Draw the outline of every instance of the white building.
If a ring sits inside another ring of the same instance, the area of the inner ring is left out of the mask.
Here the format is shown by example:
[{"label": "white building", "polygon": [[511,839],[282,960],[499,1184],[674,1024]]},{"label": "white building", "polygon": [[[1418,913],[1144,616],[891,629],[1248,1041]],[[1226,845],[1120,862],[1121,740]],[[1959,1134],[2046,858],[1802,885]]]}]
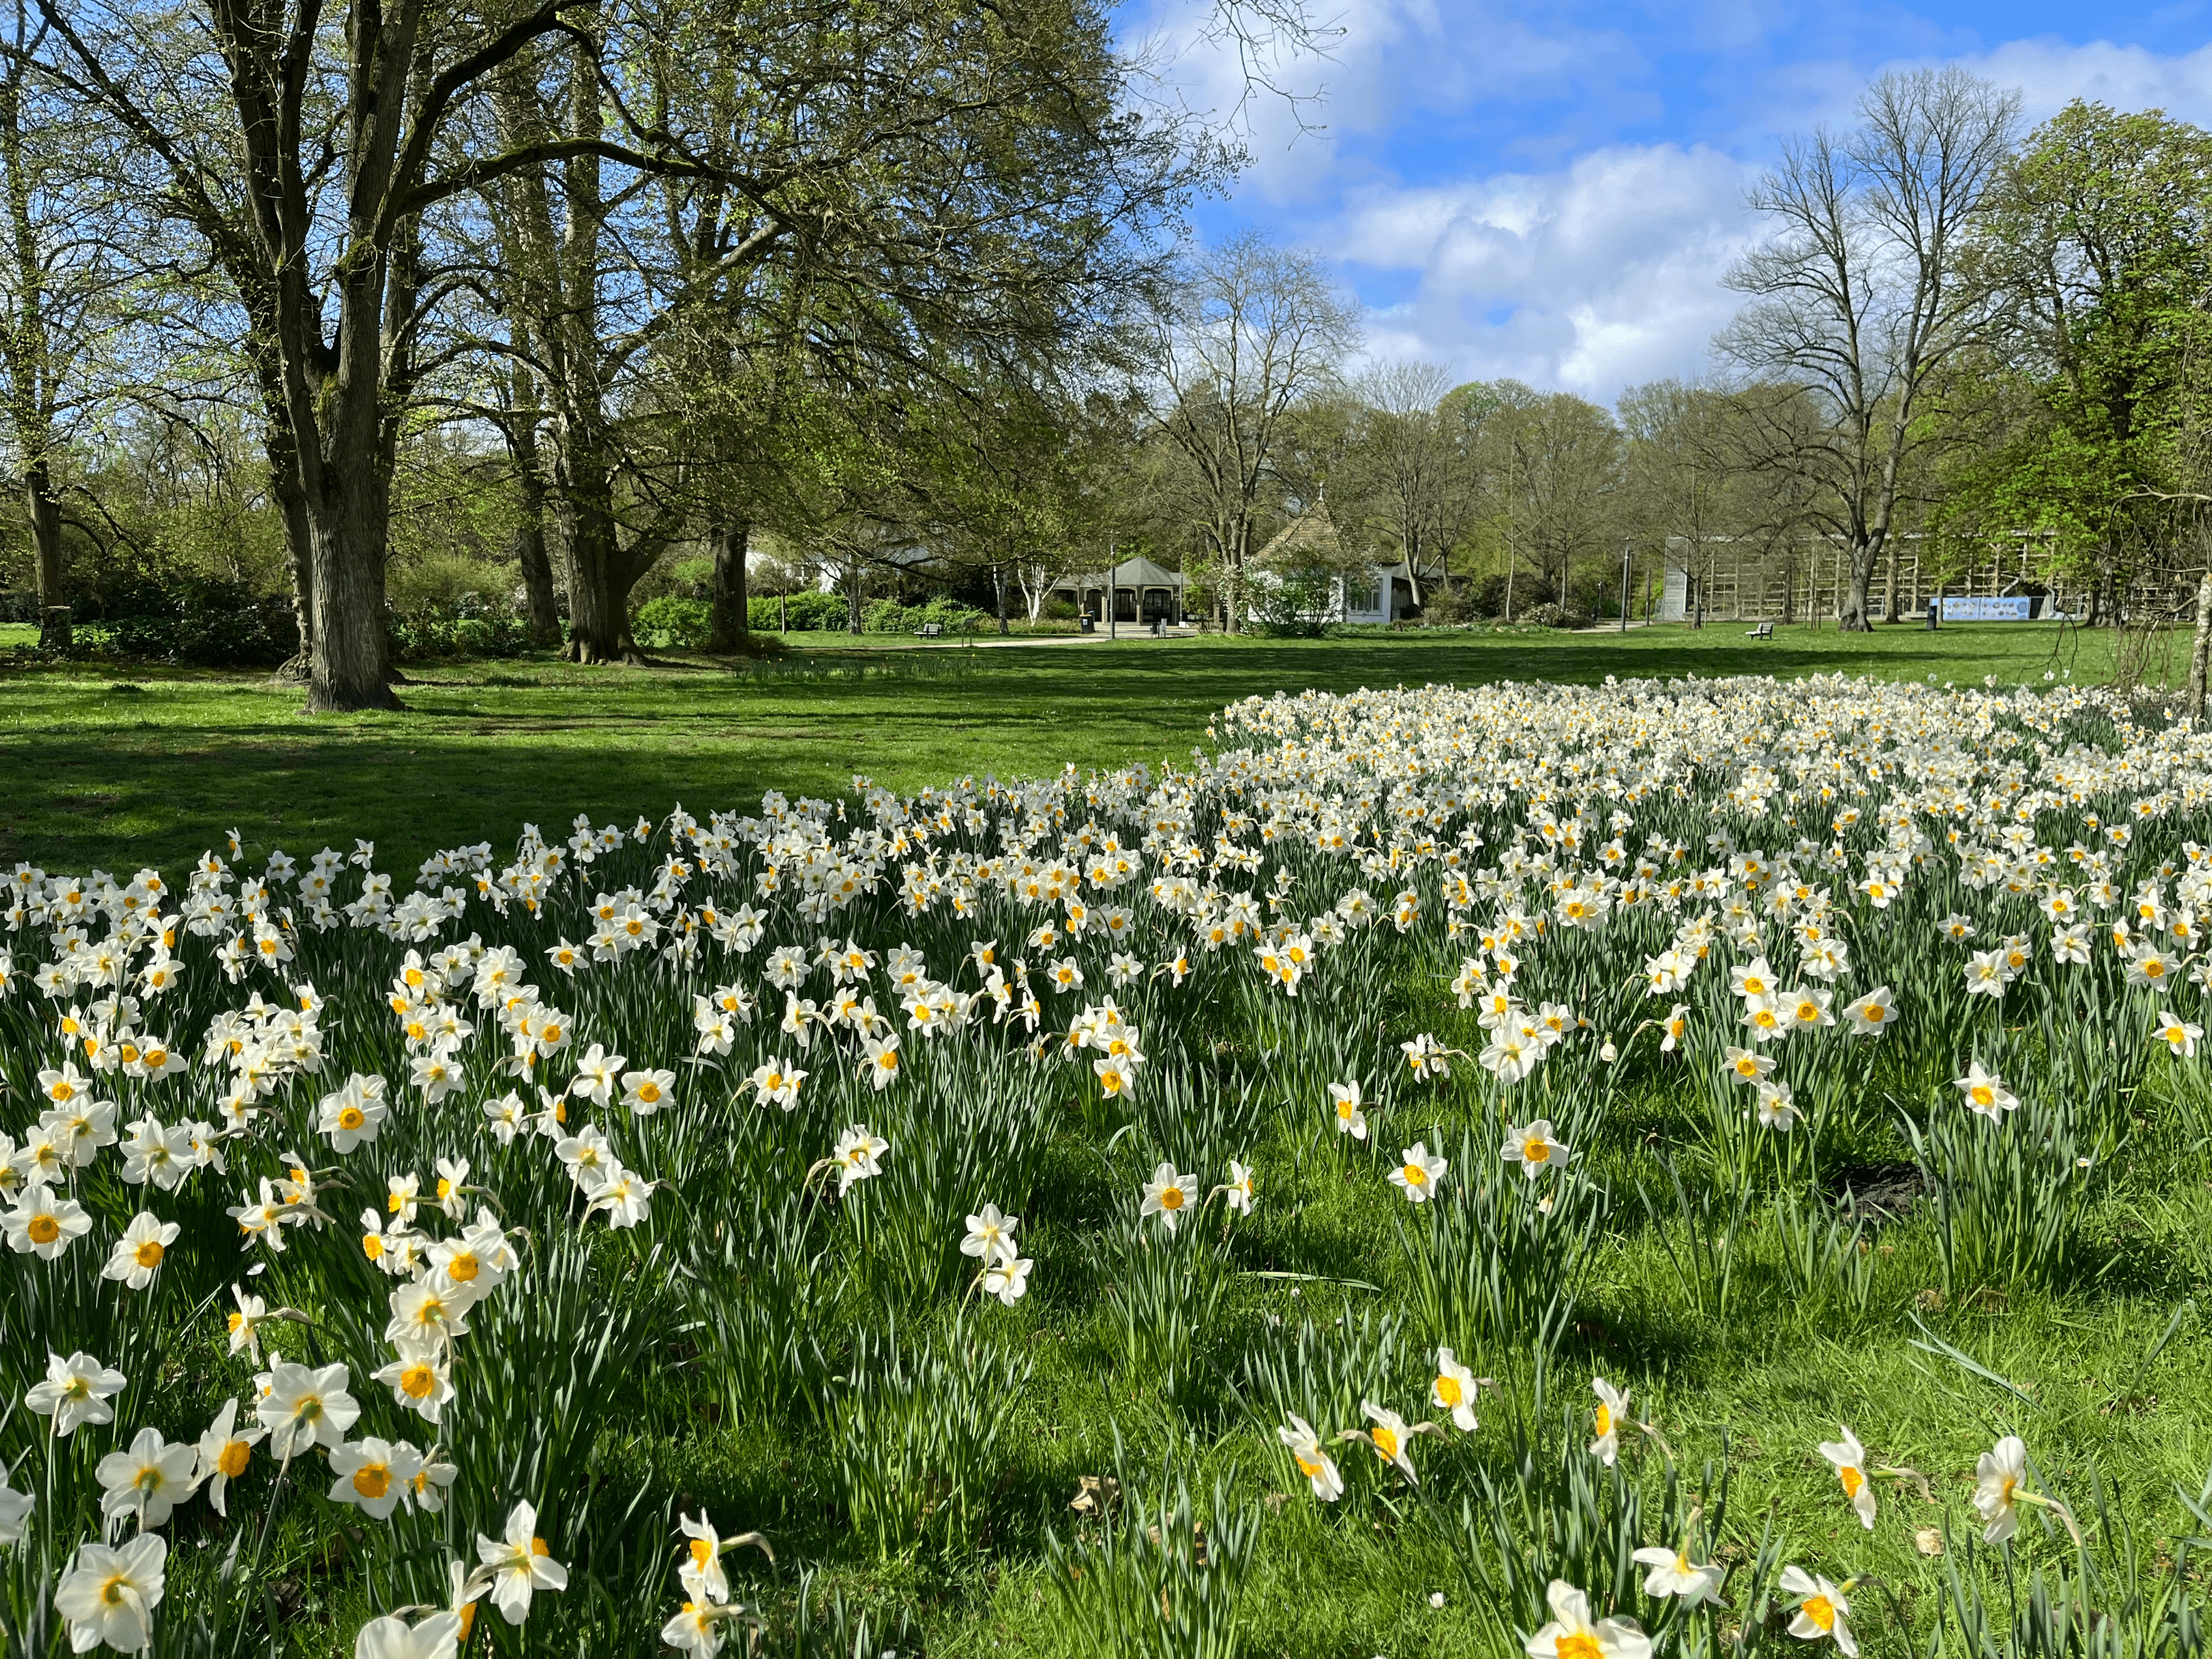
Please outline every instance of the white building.
[{"label": "white building", "polygon": [[[1391,562],[1364,562],[1346,555],[1338,527],[1326,512],[1317,509],[1299,514],[1271,540],[1253,562],[1249,579],[1257,585],[1272,586],[1280,580],[1279,571],[1308,560],[1333,568],[1328,614],[1308,621],[1358,624],[1395,623],[1417,612],[1416,584],[1405,559]],[[1437,579],[1440,573],[1431,568],[1421,572],[1422,586]]]}]

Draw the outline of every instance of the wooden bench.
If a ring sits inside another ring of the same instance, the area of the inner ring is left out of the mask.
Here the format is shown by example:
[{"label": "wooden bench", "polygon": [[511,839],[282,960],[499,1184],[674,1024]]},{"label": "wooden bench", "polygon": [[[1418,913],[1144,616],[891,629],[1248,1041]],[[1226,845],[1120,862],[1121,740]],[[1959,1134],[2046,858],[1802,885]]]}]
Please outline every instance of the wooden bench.
[{"label": "wooden bench", "polygon": [[1775,623],[1770,620],[1759,623],[1753,629],[1747,631],[1747,637],[1770,641],[1773,636]]},{"label": "wooden bench", "polygon": [[936,623],[927,623],[915,631],[915,636],[924,638],[935,638],[942,636],[944,630],[943,624]]}]

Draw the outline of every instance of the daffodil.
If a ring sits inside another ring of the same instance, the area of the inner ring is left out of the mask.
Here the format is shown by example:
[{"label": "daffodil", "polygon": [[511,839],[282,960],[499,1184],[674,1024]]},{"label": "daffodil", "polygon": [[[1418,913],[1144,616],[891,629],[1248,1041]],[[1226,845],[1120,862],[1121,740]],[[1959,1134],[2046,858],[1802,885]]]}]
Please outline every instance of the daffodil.
[{"label": "daffodil", "polygon": [[1408,1456],[1408,1444],[1413,1431],[1399,1414],[1370,1401],[1362,1401],[1362,1411],[1372,1426],[1363,1435],[1354,1433],[1349,1437],[1367,1440],[1379,1459],[1398,1468],[1408,1481],[1418,1485],[1418,1476]]},{"label": "daffodil", "polygon": [[1863,1528],[1871,1531],[1875,1522],[1876,1498],[1865,1471],[1865,1449],[1846,1425],[1841,1427],[1842,1440],[1819,1444],[1820,1454],[1836,1468],[1844,1494]]},{"label": "daffodil", "polygon": [[389,1519],[408,1492],[409,1485],[422,1463],[420,1454],[406,1442],[395,1443],[374,1436],[331,1447],[328,1463],[333,1480],[329,1496],[332,1501],[358,1508],[374,1519]]},{"label": "daffodil", "polygon": [[343,1363],[316,1369],[276,1359],[273,1364],[270,1389],[258,1402],[257,1417],[269,1433],[271,1454],[287,1462],[315,1444],[334,1449],[359,1417],[359,1405],[348,1392],[349,1370]]},{"label": "daffodil", "polygon": [[647,1068],[625,1072],[620,1079],[623,1104],[637,1115],[651,1115],[672,1103],[676,1079],[673,1071]]},{"label": "daffodil", "polygon": [[113,1409],[108,1401],[128,1384],[123,1373],[105,1366],[88,1354],[78,1351],[65,1359],[51,1352],[46,1377],[26,1392],[25,1404],[34,1414],[52,1417],[53,1437],[66,1439],[82,1424],[102,1425],[113,1421]]},{"label": "daffodil", "polygon": [[1360,1083],[1355,1079],[1343,1084],[1333,1083],[1328,1085],[1337,1133],[1349,1134],[1355,1140],[1365,1141],[1368,1132]]},{"label": "daffodil", "polygon": [[343,1155],[375,1139],[387,1111],[384,1078],[355,1073],[337,1090],[320,1098],[317,1129],[327,1138],[334,1150]]},{"label": "daffodil", "polygon": [[1214,1190],[1222,1195],[1227,1206],[1237,1214],[1248,1216],[1251,1214],[1256,1197],[1252,1169],[1249,1166],[1233,1158],[1231,1162],[1228,1182]]},{"label": "daffodil", "polygon": [[14,1206],[0,1218],[10,1249],[19,1253],[33,1253],[49,1261],[61,1256],[71,1242],[90,1230],[91,1218],[72,1197],[57,1194],[43,1182],[32,1182],[22,1188]]},{"label": "daffodil", "polygon": [[374,1380],[389,1387],[397,1403],[434,1425],[441,1422],[444,1407],[454,1397],[447,1346],[441,1340],[405,1336],[396,1342],[396,1357],[374,1374]]},{"label": "daffodil", "polygon": [[728,1552],[748,1546],[758,1547],[773,1564],[774,1554],[763,1534],[751,1532],[726,1537],[719,1534],[702,1507],[696,1520],[679,1513],[679,1530],[686,1540],[686,1559],[679,1568],[679,1578],[696,1599],[720,1603],[730,1600],[730,1587],[720,1558]]},{"label": "daffodil", "polygon": [[411,1626],[398,1615],[383,1615],[369,1620],[356,1635],[354,1659],[455,1659],[460,1644],[466,1638],[462,1616],[448,1609],[432,1613]]},{"label": "daffodil", "polygon": [[197,1490],[198,1448],[191,1442],[168,1443],[158,1431],[149,1427],[141,1429],[127,1449],[109,1453],[100,1460],[94,1473],[102,1489],[100,1507],[112,1533],[118,1521],[135,1516],[142,1531],[164,1526],[175,1506]]},{"label": "daffodil", "polygon": [[2017,1108],[2019,1099],[2007,1089],[1998,1075],[1985,1070],[1978,1060],[1971,1064],[1966,1076],[1954,1080],[1971,1110],[1987,1118],[1992,1123],[2001,1123],[2003,1114]]},{"label": "daffodil", "polygon": [[1785,1081],[1769,1079],[1759,1084],[1755,1099],[1755,1110],[1758,1121],[1765,1127],[1787,1133],[1802,1114],[1795,1103],[1791,1085]]},{"label": "daffodil", "polygon": [[210,1502],[217,1514],[227,1516],[227,1484],[242,1476],[250,1463],[252,1449],[265,1437],[266,1430],[256,1425],[241,1431],[235,1425],[240,1401],[229,1398],[197,1443],[196,1478],[205,1486]]},{"label": "daffodil", "polygon": [[1553,1125],[1547,1119],[1536,1119],[1523,1127],[1509,1126],[1499,1153],[1503,1162],[1520,1164],[1523,1175],[1531,1181],[1552,1169],[1564,1167],[1571,1150],[1554,1138]]},{"label": "daffodil", "polygon": [[1553,1579],[1547,1587],[1547,1600],[1553,1618],[1528,1638],[1523,1648],[1531,1659],[1649,1659],[1652,1644],[1634,1620],[1613,1616],[1593,1621],[1586,1594],[1564,1581]]},{"label": "daffodil", "polygon": [[986,1293],[997,1297],[1004,1305],[1011,1308],[1025,1295],[1029,1276],[1036,1263],[1030,1258],[1016,1258],[1012,1260],[1002,1260],[987,1267],[982,1273],[981,1285]]},{"label": "daffodil", "polygon": [[1859,1649],[1845,1620],[1850,1608],[1843,1590],[1824,1577],[1811,1574],[1795,1565],[1786,1566],[1779,1581],[1784,1592],[1802,1598],[1788,1627],[1790,1635],[1802,1640],[1832,1639],[1845,1659],[1856,1659]]},{"label": "daffodil", "polygon": [[726,1638],[724,1627],[744,1617],[744,1611],[740,1606],[691,1599],[664,1625],[659,1633],[662,1644],[699,1659],[709,1659],[720,1652]]},{"label": "daffodil", "polygon": [[139,1652],[151,1644],[153,1613],[164,1595],[167,1543],[159,1534],[146,1531],[114,1547],[88,1542],[81,1547],[64,1571],[53,1593],[54,1609],[68,1625],[71,1651],[82,1654],[102,1644],[123,1652]]},{"label": "daffodil", "polygon": [[2194,1058],[2197,1044],[2203,1036],[2203,1027],[2186,1020],[2169,1009],[2162,1009],[2157,1018],[2154,1030],[2157,1039],[2164,1042],[2176,1058]]},{"label": "daffodil", "polygon": [[1434,1196],[1438,1182],[1449,1169],[1447,1161],[1429,1152],[1424,1142],[1417,1141],[1413,1146],[1402,1149],[1401,1164],[1389,1173],[1388,1179],[1401,1189],[1409,1203],[1423,1204]]},{"label": "daffodil", "polygon": [[28,1517],[35,1510],[36,1500],[31,1493],[15,1492],[9,1486],[5,1476],[0,1476],[0,1547],[11,1546],[20,1541],[27,1529]]},{"label": "daffodil", "polygon": [[2006,1542],[2014,1535],[2018,1525],[2017,1505],[2023,1494],[2027,1477],[2025,1445],[2020,1436],[2007,1436],[1999,1440],[1991,1450],[1979,1455],[1976,1472],[1975,1505],[1985,1523],[1985,1541],[1992,1545]]},{"label": "daffodil", "polygon": [[881,1174],[880,1158],[890,1150],[890,1142],[872,1134],[866,1125],[853,1125],[840,1136],[833,1153],[838,1177],[838,1190],[841,1196],[857,1182]]},{"label": "daffodil", "polygon": [[1277,1427],[1278,1440],[1291,1452],[1301,1474],[1307,1480],[1315,1496],[1322,1502],[1334,1502],[1345,1489],[1338,1466],[1322,1447],[1314,1429],[1303,1417],[1292,1413],[1285,1424]]},{"label": "daffodil", "polygon": [[520,1626],[527,1619],[534,1594],[542,1589],[557,1591],[566,1588],[568,1578],[566,1566],[551,1558],[545,1540],[536,1534],[537,1512],[534,1505],[523,1500],[511,1510],[501,1540],[477,1534],[476,1540],[479,1559],[490,1574],[489,1600],[510,1625]]},{"label": "daffodil", "polygon": [[1619,1431],[1628,1419],[1628,1390],[1614,1389],[1603,1376],[1593,1377],[1592,1387],[1598,1401],[1594,1408],[1593,1438],[1587,1449],[1609,1468],[1617,1461]]},{"label": "daffodil", "polygon": [[235,1307],[227,1316],[228,1350],[233,1358],[245,1350],[256,1364],[260,1361],[259,1329],[269,1316],[265,1300],[244,1291],[234,1283],[233,1291]]},{"label": "daffodil", "polygon": [[130,1290],[143,1290],[150,1284],[167,1252],[180,1234],[180,1223],[163,1223],[149,1212],[142,1212],[131,1221],[118,1239],[102,1271],[103,1278],[124,1282]]},{"label": "daffodil", "polygon": [[1896,1023],[1896,1008],[1888,987],[1880,987],[1846,1006],[1844,1014],[1854,1030],[1863,1034],[1877,1034],[1888,1029]]},{"label": "daffodil", "polygon": [[1158,1215],[1169,1232],[1174,1233],[1182,1213],[1195,1203],[1198,1178],[1177,1173],[1171,1161],[1163,1161],[1141,1191],[1139,1216]]},{"label": "daffodil", "polygon": [[966,1235],[960,1244],[961,1254],[981,1260],[986,1268],[1003,1261],[1012,1261],[1019,1253],[1012,1237],[1020,1218],[1004,1215],[994,1204],[986,1203],[979,1212],[966,1217]]},{"label": "daffodil", "polygon": [[1450,1346],[1439,1346],[1436,1352],[1436,1374],[1431,1385],[1431,1403],[1449,1413],[1455,1425],[1463,1432],[1474,1432],[1479,1425],[1474,1408],[1481,1382],[1467,1366],[1458,1361]]},{"label": "daffodil", "polygon": [[1646,1594],[1656,1598],[1679,1597],[1686,1609],[1708,1601],[1718,1605],[1723,1571],[1717,1565],[1693,1565],[1687,1543],[1680,1550],[1660,1547],[1644,1547],[1632,1553],[1632,1560],[1648,1568],[1642,1586]]}]

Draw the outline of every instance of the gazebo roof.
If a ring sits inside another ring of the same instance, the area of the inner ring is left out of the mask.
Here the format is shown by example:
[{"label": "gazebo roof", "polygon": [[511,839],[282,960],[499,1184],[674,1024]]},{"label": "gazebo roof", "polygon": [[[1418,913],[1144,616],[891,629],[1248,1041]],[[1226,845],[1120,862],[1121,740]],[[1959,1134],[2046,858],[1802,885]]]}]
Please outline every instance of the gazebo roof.
[{"label": "gazebo roof", "polygon": [[[1187,583],[1182,572],[1170,570],[1140,555],[1123,561],[1114,567],[1109,581],[1116,587],[1166,587],[1182,589]],[[1103,571],[1071,573],[1054,586],[1108,586],[1109,575]]]}]

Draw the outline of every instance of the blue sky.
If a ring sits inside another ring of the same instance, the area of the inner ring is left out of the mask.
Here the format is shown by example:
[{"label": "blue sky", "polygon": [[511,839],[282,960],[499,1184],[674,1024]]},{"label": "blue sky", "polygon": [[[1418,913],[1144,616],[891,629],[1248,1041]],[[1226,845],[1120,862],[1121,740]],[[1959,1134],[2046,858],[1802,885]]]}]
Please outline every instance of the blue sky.
[{"label": "blue sky", "polygon": [[[1252,163],[1229,195],[1198,216],[1203,235],[1247,224],[1323,252],[1367,308],[1370,356],[1438,360],[1468,378],[1509,375],[1610,402],[1628,384],[1704,370],[1711,335],[1734,309],[1721,275],[1758,232],[1742,196],[1783,137],[1822,122],[1845,126],[1863,85],[1884,70],[1958,64],[2021,94],[2031,124],[2079,96],[2212,123],[2212,0],[2163,4],[1832,3],[1569,4],[1514,8],[1474,0],[1313,0],[1342,27],[1330,61],[1305,60],[1285,70],[1285,83],[1323,95],[1309,116],[1324,130],[1301,134],[1288,108],[1264,98],[1247,106]],[[1241,83],[1233,58],[1199,37],[1212,0],[1142,0],[1124,19],[1163,48],[1166,77],[1193,107],[1227,111]]]}]

